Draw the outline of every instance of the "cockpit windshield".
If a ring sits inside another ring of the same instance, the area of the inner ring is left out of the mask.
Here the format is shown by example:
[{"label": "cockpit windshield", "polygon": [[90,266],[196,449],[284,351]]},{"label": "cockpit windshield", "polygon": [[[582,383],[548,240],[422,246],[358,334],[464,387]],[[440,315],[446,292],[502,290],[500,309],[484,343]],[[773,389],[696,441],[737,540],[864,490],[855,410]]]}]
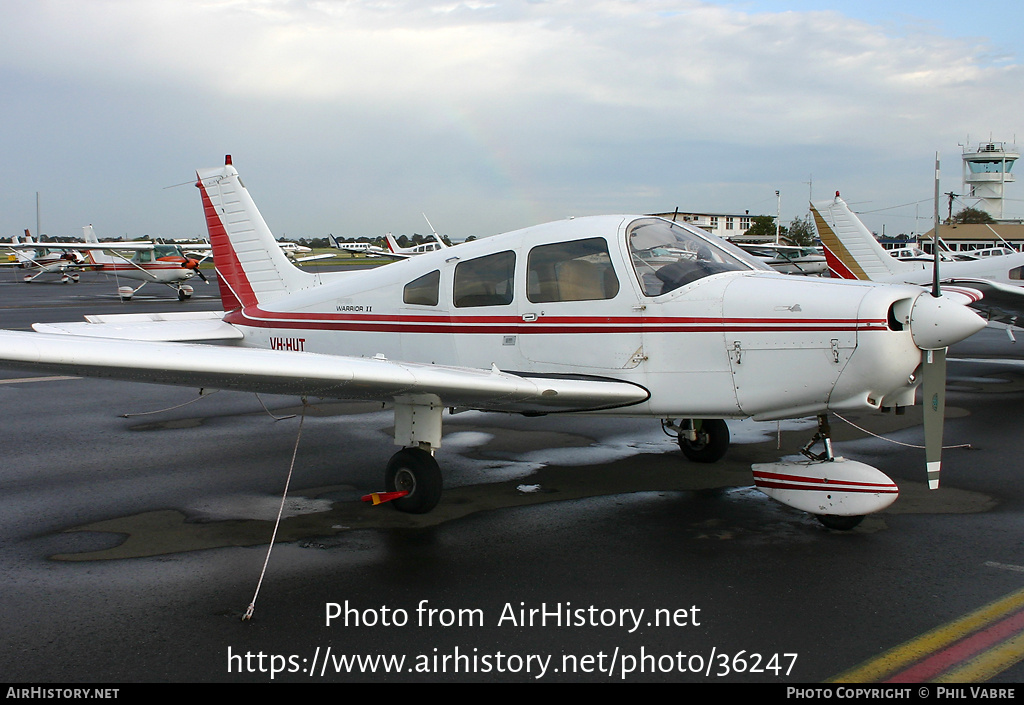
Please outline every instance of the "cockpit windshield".
[{"label": "cockpit windshield", "polygon": [[632,263],[645,295],[656,296],[667,293],[701,278],[722,272],[764,269],[763,265],[754,262],[740,250],[733,245],[701,236],[685,227],[659,218],[638,219],[628,226],[627,235]]}]

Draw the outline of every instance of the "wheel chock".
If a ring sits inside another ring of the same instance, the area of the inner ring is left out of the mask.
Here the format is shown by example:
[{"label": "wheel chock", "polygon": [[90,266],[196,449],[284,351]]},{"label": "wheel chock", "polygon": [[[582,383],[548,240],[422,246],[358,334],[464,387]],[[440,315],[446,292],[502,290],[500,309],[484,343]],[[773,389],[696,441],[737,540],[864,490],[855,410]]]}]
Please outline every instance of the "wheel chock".
[{"label": "wheel chock", "polygon": [[410,493],[407,491],[394,491],[392,492],[376,492],[365,495],[361,498],[361,501],[366,502],[370,502],[374,505],[376,505],[391,501],[405,496]]}]

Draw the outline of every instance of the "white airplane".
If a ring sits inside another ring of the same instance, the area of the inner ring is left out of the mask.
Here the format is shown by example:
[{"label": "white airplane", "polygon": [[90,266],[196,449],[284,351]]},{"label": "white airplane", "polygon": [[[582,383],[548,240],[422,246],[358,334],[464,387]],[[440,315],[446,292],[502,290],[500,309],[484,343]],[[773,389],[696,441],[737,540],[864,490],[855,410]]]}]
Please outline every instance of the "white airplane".
[{"label": "white airplane", "polygon": [[[185,282],[198,275],[204,282],[210,283],[199,268],[201,260],[186,256],[178,245],[146,243],[142,246],[126,248],[137,250],[131,258],[124,256],[111,247],[100,245],[92,225],[83,227],[86,258],[89,268],[113,275],[117,279],[125,279],[142,281],[137,287],[118,286],[118,294],[123,301],[129,301],[147,283],[153,282],[163,284],[175,290],[179,301],[185,301],[193,295],[193,288]],[[123,249],[124,244],[130,246],[134,243],[118,243],[115,249]]]},{"label": "white airplane", "polygon": [[312,254],[305,254],[312,252],[312,248],[291,242],[277,241],[282,250],[291,261],[298,263],[334,258],[334,255],[330,253]]},{"label": "white airplane", "polygon": [[436,233],[433,233],[433,241],[424,242],[420,244],[405,248],[400,247],[397,241],[389,231],[385,236],[388,251],[391,256],[404,258],[444,249],[448,247]]},{"label": "white airplane", "polygon": [[821,275],[828,271],[826,258],[818,248],[786,245],[779,245],[772,243],[735,243],[743,250],[761,260],[778,271],[789,274]]},{"label": "white airplane", "polygon": [[[837,192],[834,200],[811,203],[811,207],[819,236],[823,244],[832,277],[878,282],[903,283],[929,286],[933,277],[933,255],[923,259],[895,258],[880,245],[869,230],[849,208]],[[970,260],[943,259],[941,263],[941,281],[944,285],[965,287],[982,292],[985,297],[974,303],[975,307],[985,311],[991,318],[1016,324],[1018,318],[1024,318],[1024,253],[1009,252]]]},{"label": "white airplane", "polygon": [[[783,275],[746,256],[741,250],[688,224],[638,214],[581,217],[497,235],[369,270],[311,275],[289,264],[228,158],[226,165],[197,172],[225,312],[112,316],[81,323],[35,325],[36,332],[0,331],[0,365],[27,369],[167,384],[393,403],[395,444],[402,447],[386,465],[384,499],[405,513],[429,512],[441,498],[442,474],[433,452],[441,446],[443,411],[483,410],[536,416],[561,413],[651,417],[675,433],[684,456],[701,463],[719,460],[730,444],[726,419],[774,420],[818,415],[819,431],[803,451],[808,460],[754,465],[754,483],[769,496],[817,516],[827,527],[852,528],[865,514],[883,509],[896,499],[898,486],[876,468],[833,455],[827,420],[829,411],[882,410],[913,404],[916,387],[924,385],[929,486],[937,486],[944,394],[944,348],[984,328],[984,321],[957,299],[932,296],[920,288]],[[232,345],[196,345],[181,340],[231,340]],[[820,440],[825,449],[816,455],[809,450]]]},{"label": "white airplane", "polygon": [[80,272],[88,265],[80,251],[54,243],[35,243],[29,231],[25,229],[25,242],[15,237],[10,244],[3,245],[10,250],[9,261],[5,265],[18,267],[22,269],[32,269],[33,273],[26,273],[22,279],[26,282],[31,282],[46,274],[60,274],[62,283],[79,282]]},{"label": "white airplane", "polygon": [[[60,274],[62,283],[77,283],[83,270],[94,268],[81,250],[92,245],[84,242],[36,243],[26,228],[24,243],[15,237],[12,243],[2,245],[12,252],[14,259],[6,264],[33,271],[24,275],[25,283],[33,282],[44,274]],[[132,242],[97,245],[107,251],[126,250],[152,249],[154,243],[148,242]]]},{"label": "white airplane", "polygon": [[332,248],[356,254],[363,254],[371,258],[375,258],[383,256],[391,257],[391,254],[389,250],[367,242],[350,242],[338,241],[333,235],[329,235],[328,240]]}]

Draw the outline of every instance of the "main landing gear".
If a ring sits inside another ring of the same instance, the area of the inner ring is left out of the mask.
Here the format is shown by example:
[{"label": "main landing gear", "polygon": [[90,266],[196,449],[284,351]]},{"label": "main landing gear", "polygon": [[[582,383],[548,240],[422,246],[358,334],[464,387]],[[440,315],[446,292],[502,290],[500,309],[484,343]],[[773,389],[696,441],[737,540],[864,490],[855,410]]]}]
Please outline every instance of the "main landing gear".
[{"label": "main landing gear", "polygon": [[363,499],[374,503],[389,502],[397,510],[412,514],[424,514],[434,509],[440,501],[442,490],[442,474],[433,453],[440,445],[443,407],[438,396],[430,394],[417,394],[395,398],[395,444],[405,447],[392,456],[386,467],[384,480],[387,492],[367,494]]},{"label": "main landing gear", "polygon": [[391,457],[385,472],[385,485],[388,492],[408,492],[405,496],[392,500],[393,507],[403,512],[414,514],[428,513],[439,503],[442,491],[442,478],[439,465],[429,451],[415,447],[410,447],[401,450]]}]

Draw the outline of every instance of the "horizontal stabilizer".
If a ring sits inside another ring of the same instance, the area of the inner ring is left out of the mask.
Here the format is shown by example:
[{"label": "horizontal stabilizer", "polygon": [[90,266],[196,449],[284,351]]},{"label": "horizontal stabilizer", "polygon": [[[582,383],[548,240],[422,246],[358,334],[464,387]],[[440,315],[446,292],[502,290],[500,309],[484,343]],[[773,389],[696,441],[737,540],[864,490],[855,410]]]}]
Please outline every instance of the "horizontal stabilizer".
[{"label": "horizontal stabilizer", "polygon": [[222,320],[224,313],[219,311],[199,312],[145,313],[87,316],[86,321],[61,323],[33,324],[33,329],[40,333],[44,333],[127,340],[196,342],[201,341],[238,340],[244,337],[240,330]]}]

